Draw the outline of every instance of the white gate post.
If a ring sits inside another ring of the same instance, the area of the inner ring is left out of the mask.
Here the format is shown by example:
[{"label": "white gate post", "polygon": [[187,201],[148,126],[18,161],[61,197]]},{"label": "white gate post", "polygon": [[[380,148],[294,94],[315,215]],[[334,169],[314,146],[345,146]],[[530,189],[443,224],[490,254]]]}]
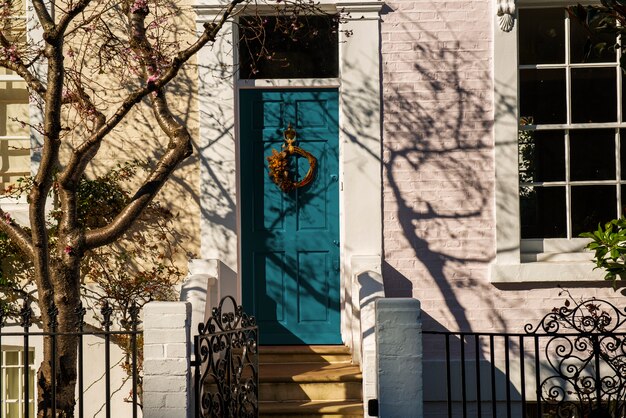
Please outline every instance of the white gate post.
[{"label": "white gate post", "polygon": [[378,394],[379,418],[423,418],[422,354],[421,313],[419,300],[404,298],[381,298],[376,301],[376,325],[378,385]]},{"label": "white gate post", "polygon": [[191,322],[191,304],[187,302],[150,302],[144,306],[144,361],[143,398],[143,418],[191,418],[191,372],[190,368],[191,348],[190,326]]}]

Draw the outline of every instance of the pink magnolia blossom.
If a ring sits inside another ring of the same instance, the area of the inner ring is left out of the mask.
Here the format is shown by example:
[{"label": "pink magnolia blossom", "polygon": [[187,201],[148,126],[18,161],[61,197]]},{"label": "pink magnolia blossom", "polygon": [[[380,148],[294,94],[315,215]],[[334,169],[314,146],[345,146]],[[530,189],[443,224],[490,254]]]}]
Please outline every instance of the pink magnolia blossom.
[{"label": "pink magnolia blossom", "polygon": [[148,9],[147,0],[135,0],[133,4],[130,9],[132,13],[142,12],[147,13]]}]

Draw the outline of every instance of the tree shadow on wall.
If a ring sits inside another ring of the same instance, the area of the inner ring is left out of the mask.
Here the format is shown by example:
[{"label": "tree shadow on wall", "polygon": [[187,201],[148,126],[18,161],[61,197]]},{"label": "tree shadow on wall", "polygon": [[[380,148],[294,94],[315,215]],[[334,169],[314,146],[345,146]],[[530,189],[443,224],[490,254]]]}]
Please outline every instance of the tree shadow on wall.
[{"label": "tree shadow on wall", "polygon": [[[494,259],[494,169],[492,128],[494,113],[503,110],[498,103],[503,97],[496,96],[492,102],[493,88],[490,57],[489,26],[485,24],[481,40],[452,39],[445,41],[416,22],[415,16],[407,16],[386,6],[382,14],[382,33],[398,40],[384,43],[381,55],[383,72],[382,91],[382,155],[384,255],[383,274],[386,296],[442,300],[445,304],[422,305],[424,310],[441,310],[432,316],[451,318],[447,328],[472,331],[465,300],[471,301],[473,307],[492,311],[492,320],[504,328],[504,321],[496,312],[489,294],[494,290],[485,277],[488,263]],[[359,97],[349,97],[344,100],[348,107],[348,119],[369,113],[356,107],[372,105]],[[366,97],[378,87],[369,82],[355,88],[358,96]],[[355,132],[348,135],[355,142],[373,140],[364,132]],[[351,126],[367,126],[368,120],[352,121]]]}]

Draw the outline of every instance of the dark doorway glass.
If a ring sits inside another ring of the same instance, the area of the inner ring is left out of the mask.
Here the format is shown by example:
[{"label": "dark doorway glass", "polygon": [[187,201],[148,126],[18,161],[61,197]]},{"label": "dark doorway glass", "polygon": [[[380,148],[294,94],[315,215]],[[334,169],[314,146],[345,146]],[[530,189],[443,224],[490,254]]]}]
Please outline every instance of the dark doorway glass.
[{"label": "dark doorway glass", "polygon": [[292,16],[248,16],[240,19],[239,62],[242,79],[276,79],[299,78],[338,78],[338,15],[302,16],[290,15]]}]

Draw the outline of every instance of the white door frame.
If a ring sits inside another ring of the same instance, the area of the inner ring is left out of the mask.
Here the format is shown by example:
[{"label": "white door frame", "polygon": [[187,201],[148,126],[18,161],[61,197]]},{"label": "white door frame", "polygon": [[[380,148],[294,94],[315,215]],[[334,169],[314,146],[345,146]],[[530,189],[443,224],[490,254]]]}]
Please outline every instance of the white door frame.
[{"label": "white door frame", "polygon": [[[353,321],[353,311],[358,311],[358,298],[352,299],[353,277],[363,269],[362,263],[354,260],[375,260],[374,265],[366,268],[379,272],[382,253],[382,177],[380,47],[380,32],[379,13],[383,3],[376,1],[322,1],[322,7],[329,12],[341,11],[345,18],[340,28],[339,79],[275,80],[238,80],[233,71],[236,61],[235,42],[232,23],[228,24],[214,45],[203,48],[198,55],[199,138],[197,144],[200,163],[201,248],[200,258],[206,260],[218,260],[234,272],[239,271],[239,217],[238,136],[237,93],[240,88],[296,87],[339,87],[339,106],[340,232],[342,331],[343,341],[351,346],[355,330],[361,332],[359,324]],[[212,22],[220,13],[224,6],[211,0],[205,0],[195,4],[197,31],[202,32],[204,22]],[[237,278],[237,299],[241,300],[240,282]],[[223,78],[215,78],[220,73],[224,74]]]}]

